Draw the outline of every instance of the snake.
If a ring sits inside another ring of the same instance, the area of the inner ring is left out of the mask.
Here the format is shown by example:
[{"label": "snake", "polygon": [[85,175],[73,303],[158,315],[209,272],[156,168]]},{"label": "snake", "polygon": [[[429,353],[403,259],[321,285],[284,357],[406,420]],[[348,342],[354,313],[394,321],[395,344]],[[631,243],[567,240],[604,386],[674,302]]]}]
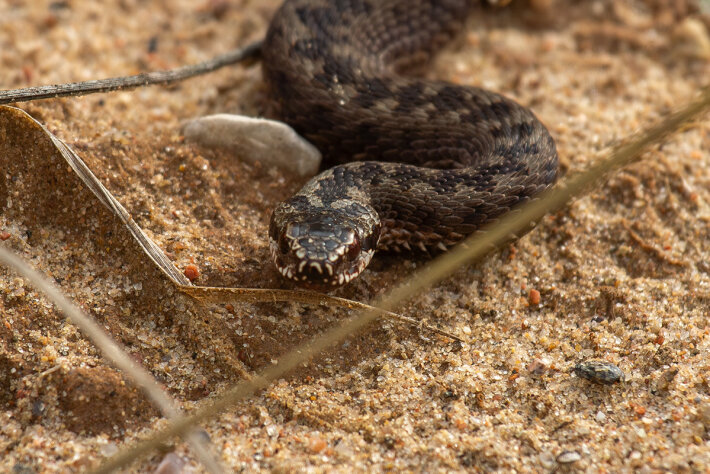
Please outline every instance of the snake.
[{"label": "snake", "polygon": [[434,55],[461,31],[465,19],[480,9],[475,0],[286,0],[273,15],[262,46],[262,70],[267,89],[281,118],[322,152],[324,170],[274,209],[269,226],[269,251],[279,273],[300,287],[327,292],[348,283],[362,273],[377,250],[435,254],[443,251],[555,184],[559,167],[556,146],[549,132],[531,110],[498,93],[481,88],[425,78],[423,74]]}]

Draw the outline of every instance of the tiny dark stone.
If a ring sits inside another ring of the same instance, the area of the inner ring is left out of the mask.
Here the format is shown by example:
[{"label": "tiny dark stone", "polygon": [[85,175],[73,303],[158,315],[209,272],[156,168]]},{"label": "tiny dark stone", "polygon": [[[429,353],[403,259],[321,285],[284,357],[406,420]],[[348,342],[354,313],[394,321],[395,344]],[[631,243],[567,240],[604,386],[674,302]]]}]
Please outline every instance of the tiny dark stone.
[{"label": "tiny dark stone", "polygon": [[36,471],[31,467],[18,463],[14,465],[13,466],[12,470],[13,474],[34,474]]},{"label": "tiny dark stone", "polygon": [[396,444],[396,440],[393,438],[389,436],[385,436],[383,440],[383,444],[386,448],[390,450],[395,448]]},{"label": "tiny dark stone", "polygon": [[157,52],[158,46],[158,37],[154,36],[149,39],[148,44],[147,51],[152,54],[153,53]]},{"label": "tiny dark stone", "polygon": [[442,400],[447,401],[453,399],[455,399],[454,400],[459,398],[458,394],[452,390],[445,390],[441,395]]},{"label": "tiny dark stone", "polygon": [[624,382],[625,378],[623,371],[614,364],[601,360],[590,359],[590,360],[579,362],[574,366],[573,370],[577,376],[584,378],[592,382],[609,385],[620,382]]},{"label": "tiny dark stone", "polygon": [[38,418],[42,416],[44,414],[45,410],[45,406],[43,402],[39,400],[36,400],[32,405],[31,411],[33,416],[33,417]]}]

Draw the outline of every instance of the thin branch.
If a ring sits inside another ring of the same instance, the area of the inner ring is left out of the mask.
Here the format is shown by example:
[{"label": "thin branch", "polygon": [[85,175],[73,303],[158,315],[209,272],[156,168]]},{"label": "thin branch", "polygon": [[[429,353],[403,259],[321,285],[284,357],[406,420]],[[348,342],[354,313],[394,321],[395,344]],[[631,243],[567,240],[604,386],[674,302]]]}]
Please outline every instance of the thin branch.
[{"label": "thin branch", "polygon": [[64,84],[0,91],[0,105],[20,102],[24,102],[51,98],[76,96],[130,89],[151,85],[166,84],[182,81],[195,76],[211,72],[223,67],[254,59],[259,55],[262,42],[258,41],[241,48],[237,49],[204,62],[171,70],[143,73],[136,75]]}]

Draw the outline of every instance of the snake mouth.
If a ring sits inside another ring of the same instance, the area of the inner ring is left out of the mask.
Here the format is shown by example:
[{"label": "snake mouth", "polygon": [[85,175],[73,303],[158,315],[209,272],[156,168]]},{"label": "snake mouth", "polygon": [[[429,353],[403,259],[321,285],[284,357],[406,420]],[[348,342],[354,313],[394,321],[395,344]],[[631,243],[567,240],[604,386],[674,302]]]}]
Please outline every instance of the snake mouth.
[{"label": "snake mouth", "polygon": [[351,261],[343,257],[343,253],[331,252],[327,258],[308,258],[304,252],[299,250],[283,252],[279,243],[270,238],[270,250],[273,261],[279,273],[285,278],[304,288],[320,291],[330,291],[346,284],[358,277],[366,267],[374,254],[374,250],[358,251],[355,259]]}]

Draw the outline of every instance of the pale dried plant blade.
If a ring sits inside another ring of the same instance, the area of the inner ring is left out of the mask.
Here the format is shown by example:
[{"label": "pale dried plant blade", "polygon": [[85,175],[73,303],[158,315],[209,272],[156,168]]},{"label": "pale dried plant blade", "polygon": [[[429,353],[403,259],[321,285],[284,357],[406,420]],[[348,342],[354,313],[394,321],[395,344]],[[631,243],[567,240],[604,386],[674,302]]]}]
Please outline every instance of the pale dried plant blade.
[{"label": "pale dried plant blade", "polygon": [[116,198],[107,190],[78,155],[61,140],[48,131],[45,126],[19,108],[7,106],[0,106],[0,125],[12,121],[19,121],[27,129],[33,127],[42,130],[71,168],[98,199],[104,205],[117,217],[118,217],[145,253],[166,276],[176,284],[189,285],[189,281],[172,263],[157,245],[146,235]]}]

